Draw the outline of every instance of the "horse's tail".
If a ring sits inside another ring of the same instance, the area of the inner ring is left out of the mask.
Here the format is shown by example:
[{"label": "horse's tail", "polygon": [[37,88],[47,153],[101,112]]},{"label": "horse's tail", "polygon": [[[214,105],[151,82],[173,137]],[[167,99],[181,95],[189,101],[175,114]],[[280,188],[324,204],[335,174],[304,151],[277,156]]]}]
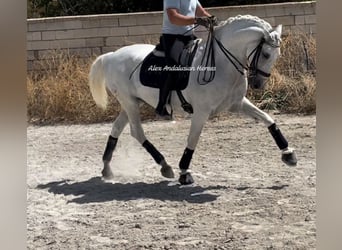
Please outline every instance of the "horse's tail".
[{"label": "horse's tail", "polygon": [[106,109],[108,101],[108,95],[106,89],[105,75],[104,70],[103,63],[103,59],[100,55],[93,63],[90,69],[89,78],[89,85],[92,96],[96,104],[100,107],[104,109]]}]

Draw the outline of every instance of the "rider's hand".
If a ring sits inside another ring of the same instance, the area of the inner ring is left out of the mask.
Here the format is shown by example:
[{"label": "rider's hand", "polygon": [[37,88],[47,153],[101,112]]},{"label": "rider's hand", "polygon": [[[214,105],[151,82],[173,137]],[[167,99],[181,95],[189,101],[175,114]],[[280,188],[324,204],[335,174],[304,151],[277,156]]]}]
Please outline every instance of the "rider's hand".
[{"label": "rider's hand", "polygon": [[197,24],[203,26],[207,28],[209,28],[210,24],[210,17],[196,17],[195,20],[195,24]]},{"label": "rider's hand", "polygon": [[218,20],[216,16],[211,16],[209,17],[198,17],[195,19],[196,23],[197,24],[205,27],[208,28],[211,26],[209,25],[216,26],[218,25]]},{"label": "rider's hand", "polygon": [[214,26],[218,26],[219,22],[216,16],[210,16],[212,17],[208,17],[210,18],[213,25]]}]

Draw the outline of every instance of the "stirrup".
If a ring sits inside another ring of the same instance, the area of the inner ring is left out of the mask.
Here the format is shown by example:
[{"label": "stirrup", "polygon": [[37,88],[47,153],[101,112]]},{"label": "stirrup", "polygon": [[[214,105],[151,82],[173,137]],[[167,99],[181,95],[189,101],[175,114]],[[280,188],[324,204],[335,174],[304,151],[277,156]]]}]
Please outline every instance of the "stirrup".
[{"label": "stirrup", "polygon": [[185,112],[192,114],[193,112],[193,110],[192,105],[187,102],[184,97],[181,91],[179,90],[176,91],[176,92],[178,96],[181,103],[181,106]]}]

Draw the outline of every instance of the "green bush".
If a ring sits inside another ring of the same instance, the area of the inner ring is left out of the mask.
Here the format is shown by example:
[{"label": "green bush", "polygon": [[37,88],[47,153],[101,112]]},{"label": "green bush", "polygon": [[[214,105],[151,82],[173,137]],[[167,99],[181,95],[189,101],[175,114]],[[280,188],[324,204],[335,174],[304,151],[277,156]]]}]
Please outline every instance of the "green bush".
[{"label": "green bush", "polygon": [[[140,0],[88,0],[67,0],[69,1],[62,0],[58,1],[54,0],[27,0],[27,14],[28,18],[50,17],[57,16],[67,16],[80,15],[99,14],[122,13],[149,11],[160,11],[163,7],[163,0],[155,1],[144,1],[143,5]],[[205,7],[227,6],[238,5],[267,4],[271,3],[292,2],[306,2],[302,0],[251,0],[232,0],[228,1],[224,0],[200,0],[201,4]]]}]

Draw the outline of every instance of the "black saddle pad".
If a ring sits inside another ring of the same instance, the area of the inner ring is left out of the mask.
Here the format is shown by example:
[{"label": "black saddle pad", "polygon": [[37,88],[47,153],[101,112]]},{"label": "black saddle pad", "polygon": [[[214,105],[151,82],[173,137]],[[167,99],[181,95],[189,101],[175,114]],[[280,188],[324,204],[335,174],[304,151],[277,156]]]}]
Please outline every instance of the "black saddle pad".
[{"label": "black saddle pad", "polygon": [[[154,88],[160,88],[165,82],[167,78],[167,75],[170,69],[166,64],[164,57],[157,56],[152,52],[147,55],[142,64],[140,72],[140,80],[143,85]],[[177,66],[175,62],[176,66],[172,66],[172,70],[171,74],[174,74],[173,78],[175,80],[171,87],[171,90],[182,90],[187,87],[190,71],[188,68],[181,66]]]}]

